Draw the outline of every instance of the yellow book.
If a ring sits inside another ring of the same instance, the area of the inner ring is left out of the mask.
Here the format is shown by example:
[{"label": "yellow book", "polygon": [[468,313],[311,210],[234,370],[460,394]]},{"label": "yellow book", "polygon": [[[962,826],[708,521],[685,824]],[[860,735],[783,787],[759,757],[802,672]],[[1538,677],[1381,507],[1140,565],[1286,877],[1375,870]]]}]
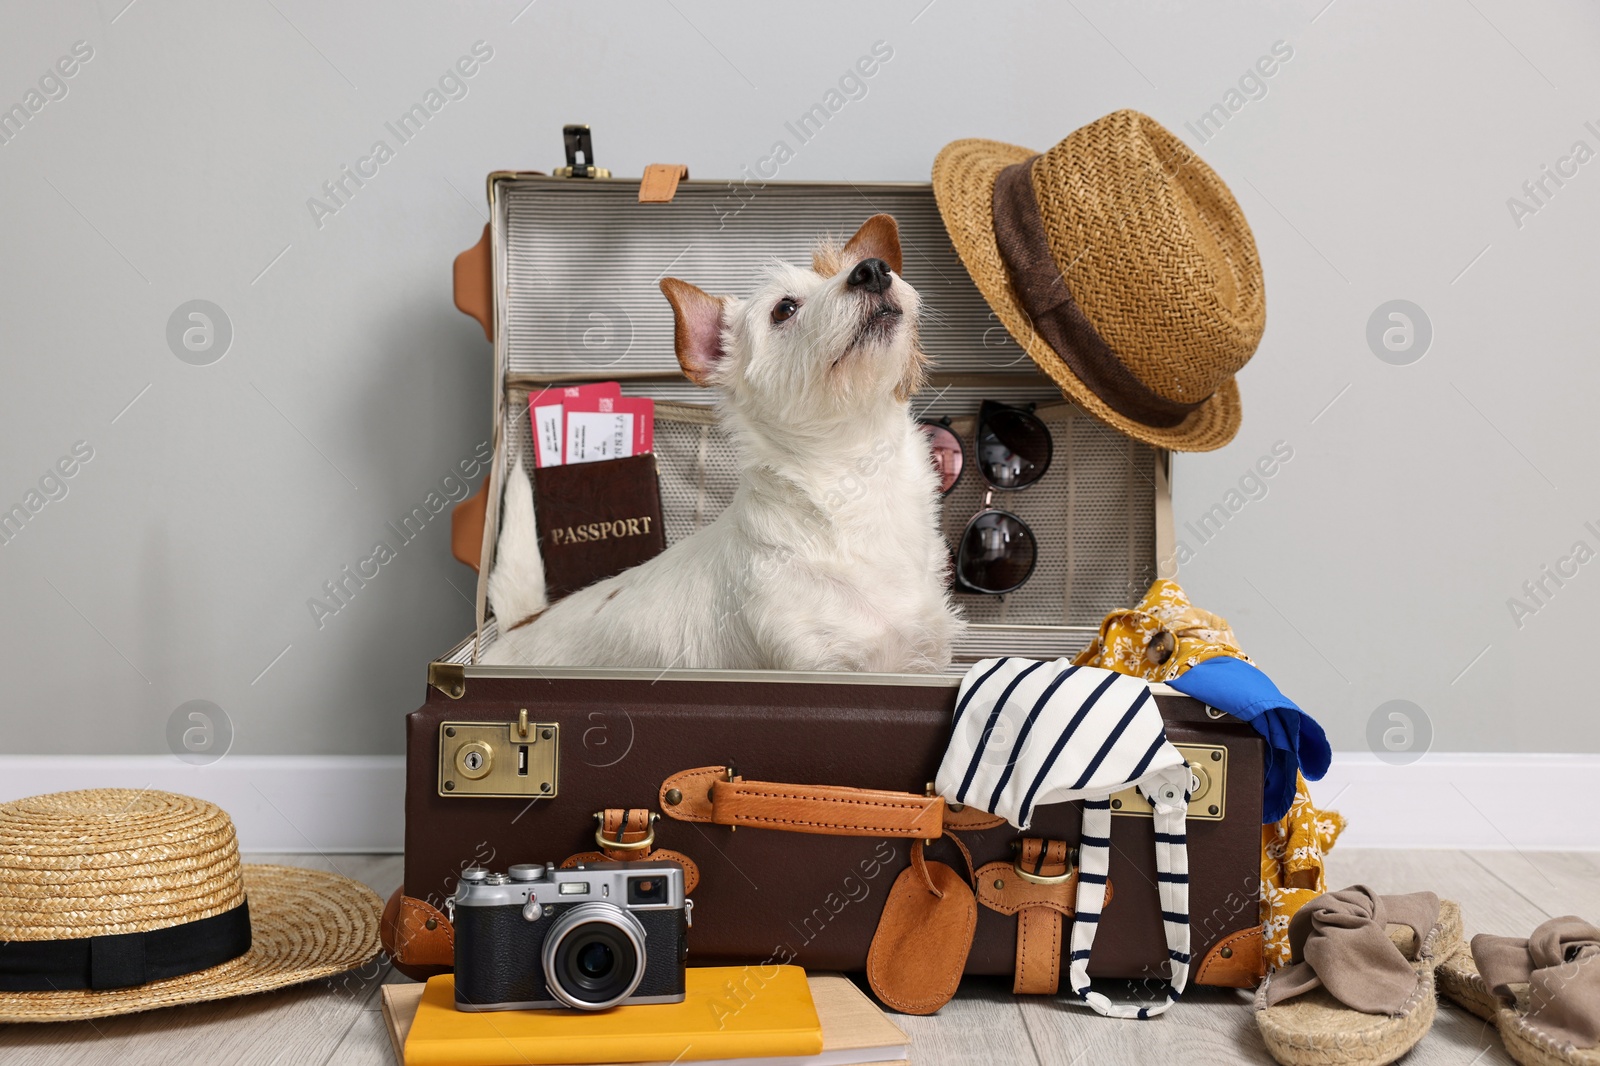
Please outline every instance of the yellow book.
[{"label": "yellow book", "polygon": [[428,981],[405,1043],[404,1066],[505,1066],[509,1063],[548,1064],[583,1064],[815,1056],[823,1050],[822,1029],[803,969],[791,966],[691,968],[686,972],[686,999],[681,1003],[624,1006],[601,1012],[558,1010],[467,1012],[455,1010],[453,975],[436,976]]}]

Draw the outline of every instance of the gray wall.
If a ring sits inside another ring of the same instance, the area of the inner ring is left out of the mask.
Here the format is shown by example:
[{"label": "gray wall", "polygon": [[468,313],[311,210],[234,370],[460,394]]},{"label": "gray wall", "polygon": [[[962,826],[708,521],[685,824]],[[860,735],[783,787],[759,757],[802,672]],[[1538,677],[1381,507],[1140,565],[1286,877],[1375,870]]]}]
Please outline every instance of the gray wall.
[{"label": "gray wall", "polygon": [[[398,752],[400,717],[421,699],[424,661],[468,630],[470,574],[448,558],[446,520],[435,519],[335,615],[314,620],[306,601],[391,535],[385,524],[460,490],[454,476],[487,434],[489,351],[478,328],[451,307],[449,262],[481,229],[486,171],[555,164],[564,120],[593,123],[601,162],[626,175],[653,161],[686,161],[698,177],[735,177],[881,39],[894,56],[780,173],[791,179],[923,180],[945,141],[976,134],[1044,148],[1083,122],[1125,105],[1145,110],[1201,148],[1252,218],[1267,271],[1270,327],[1242,380],[1246,423],[1231,447],[1177,460],[1175,514],[1192,557],[1182,575],[1197,600],[1232,619],[1248,651],[1328,726],[1338,748],[1363,749],[1376,708],[1398,698],[1422,709],[1437,750],[1600,750],[1600,719],[1587,706],[1600,563],[1588,563],[1533,602],[1520,589],[1582,542],[1600,551],[1592,420],[1600,162],[1589,162],[1519,219],[1506,202],[1581,142],[1600,152],[1599,12],[1590,4],[1347,0],[1278,3],[981,5],[954,0],[772,7],[680,0],[673,4],[319,4],[295,0],[8,3],[0,37],[0,106],[20,103],[80,40],[93,49],[0,151],[1,505],[19,503],[76,445],[93,453],[0,551],[3,752],[160,753],[179,705],[210,700],[232,721],[237,753]],[[1396,298],[1421,306],[1434,334],[1423,359],[1392,366],[1368,346],[1368,318]],[[481,40],[492,52],[409,144],[384,130]],[[1281,40],[1294,52],[1204,144],[1189,128]],[[337,212],[314,217],[306,202],[383,138],[395,151]],[[191,300],[210,300],[231,322],[232,342],[218,361],[219,340],[195,354],[180,341]],[[1294,455],[1242,505],[1227,493],[1280,440]],[[1218,504],[1235,508],[1205,544],[1182,527]]]}]

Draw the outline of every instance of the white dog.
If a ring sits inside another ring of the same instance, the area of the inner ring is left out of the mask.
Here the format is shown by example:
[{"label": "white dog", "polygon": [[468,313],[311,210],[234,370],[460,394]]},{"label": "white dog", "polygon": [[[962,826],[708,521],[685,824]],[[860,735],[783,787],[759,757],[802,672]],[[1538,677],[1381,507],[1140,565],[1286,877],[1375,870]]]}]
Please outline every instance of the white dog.
[{"label": "white dog", "polygon": [[688,378],[720,392],[719,419],[738,447],[742,478],[731,504],[711,525],[638,566],[547,605],[530,484],[519,463],[509,480],[489,597],[502,632],[483,662],[563,665],[899,672],[938,672],[948,665],[959,623],[946,590],[947,550],[938,529],[938,495],[928,442],[909,412],[909,398],[921,382],[924,358],[916,345],[917,293],[901,278],[898,227],[890,215],[870,218],[847,244],[819,246],[810,270],[777,262],[764,271],[757,292],[743,300],[714,297],[676,278],[660,282],[674,310],[676,355]]}]

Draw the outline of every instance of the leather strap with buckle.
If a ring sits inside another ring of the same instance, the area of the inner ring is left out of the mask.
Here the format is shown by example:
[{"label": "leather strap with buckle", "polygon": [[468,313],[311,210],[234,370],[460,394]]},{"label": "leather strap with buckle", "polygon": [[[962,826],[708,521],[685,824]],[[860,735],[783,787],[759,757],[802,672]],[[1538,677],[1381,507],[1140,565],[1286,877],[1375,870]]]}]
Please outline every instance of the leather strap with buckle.
[{"label": "leather strap with buckle", "polygon": [[610,858],[617,861],[637,858],[636,852],[649,852],[655,841],[655,823],[660,816],[645,809],[607,809],[595,813],[597,825],[594,836],[597,846]]},{"label": "leather strap with buckle", "polygon": [[671,861],[683,868],[685,877],[685,893],[692,893],[699,881],[698,867],[688,856],[670,849],[654,848],[656,838],[655,825],[659,815],[645,809],[627,809],[609,808],[595,813],[596,822],[595,841],[600,851],[582,852],[570,856],[561,863],[562,868],[606,862],[635,861]]},{"label": "leather strap with buckle", "polygon": [[[1018,843],[1016,858],[1011,862],[992,862],[978,869],[976,876],[977,899],[985,906],[1002,914],[1015,915],[1018,919],[1014,992],[1021,994],[1054,994],[1059,988],[1065,942],[1062,920],[1074,915],[1079,876],[1072,851],[1064,841],[1025,838]],[[1104,901],[1109,904],[1113,892],[1108,882]]]}]

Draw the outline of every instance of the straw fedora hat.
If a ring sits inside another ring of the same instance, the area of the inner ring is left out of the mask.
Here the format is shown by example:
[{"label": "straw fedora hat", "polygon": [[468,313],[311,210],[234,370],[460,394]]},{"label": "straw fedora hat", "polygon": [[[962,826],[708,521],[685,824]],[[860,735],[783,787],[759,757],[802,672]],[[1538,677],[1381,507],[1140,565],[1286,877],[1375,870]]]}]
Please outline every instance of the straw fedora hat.
[{"label": "straw fedora hat", "polygon": [[1264,287],[1255,242],[1242,212],[1222,179],[1168,130],[1140,112],[1122,109],[1077,130],[1045,153],[990,140],[968,139],[947,144],[934,163],[932,179],[936,199],[951,240],[977,286],[1014,339],[1074,402],[1106,424],[1141,441],[1173,450],[1206,451],[1226,445],[1238,429],[1242,413],[1235,374],[1255,352],[1265,325]]},{"label": "straw fedora hat", "polygon": [[118,789],[97,789],[44,795],[0,805],[0,1022],[64,1021],[96,1018],[265,991],[344,972],[373,960],[379,953],[380,900],[370,889],[345,877],[314,870],[240,863],[234,827],[226,812],[203,800],[162,792]]}]

